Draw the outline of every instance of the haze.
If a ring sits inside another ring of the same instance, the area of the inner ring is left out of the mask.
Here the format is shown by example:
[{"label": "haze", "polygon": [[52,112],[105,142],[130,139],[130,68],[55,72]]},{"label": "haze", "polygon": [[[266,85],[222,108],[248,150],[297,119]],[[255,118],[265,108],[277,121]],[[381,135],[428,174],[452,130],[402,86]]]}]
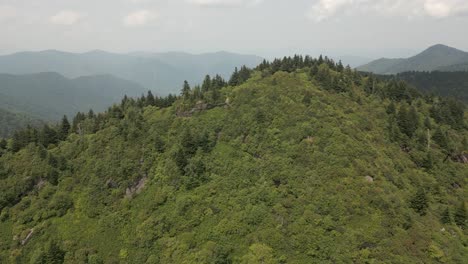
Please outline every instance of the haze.
[{"label": "haze", "polygon": [[44,0],[40,1],[22,0],[0,0],[0,52],[4,54],[20,51],[54,49],[77,52],[99,49],[116,52],[145,51],[183,51],[197,53],[225,50],[234,52],[254,54],[267,57],[280,56],[296,53],[363,56],[368,58],[408,56],[436,43],[442,43],[462,49],[468,50],[468,40],[463,33],[468,22],[468,2],[464,0],[298,0],[291,1],[277,0],[71,0]]}]

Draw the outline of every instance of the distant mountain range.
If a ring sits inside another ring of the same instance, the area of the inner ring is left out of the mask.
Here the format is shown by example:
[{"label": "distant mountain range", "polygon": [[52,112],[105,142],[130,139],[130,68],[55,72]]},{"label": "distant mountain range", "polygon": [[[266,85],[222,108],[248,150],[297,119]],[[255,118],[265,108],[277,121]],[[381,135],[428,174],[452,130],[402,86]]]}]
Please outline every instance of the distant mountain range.
[{"label": "distant mountain range", "polygon": [[147,89],[159,94],[178,93],[184,80],[194,83],[202,82],[204,74],[219,74],[226,78],[231,74],[234,68],[244,65],[254,67],[262,61],[262,57],[224,52],[209,53],[197,55],[179,52],[157,53],[138,52],[126,54],[116,54],[98,50],[84,53],[71,53],[53,50],[38,52],[23,52],[10,55],[0,56],[0,73],[17,74],[31,74],[43,72],[56,72],[68,78],[75,78],[84,76],[108,74],[137,83]]},{"label": "distant mountain range", "polygon": [[46,120],[58,120],[65,114],[71,116],[80,111],[87,111],[92,108],[95,111],[102,111],[116,102],[120,101],[124,95],[133,96],[137,96],[147,92],[147,89],[136,83],[108,75],[85,76],[72,79],[67,78],[57,73],[37,73],[24,75],[0,74],[0,108],[13,113],[20,113],[28,115],[32,118]]},{"label": "distant mountain range", "polygon": [[444,45],[439,44],[433,46],[418,54],[412,57],[408,58],[391,59],[383,58],[373,61],[357,68],[359,71],[372,72],[378,74],[394,74],[411,71],[468,71],[468,52],[460,50]]}]

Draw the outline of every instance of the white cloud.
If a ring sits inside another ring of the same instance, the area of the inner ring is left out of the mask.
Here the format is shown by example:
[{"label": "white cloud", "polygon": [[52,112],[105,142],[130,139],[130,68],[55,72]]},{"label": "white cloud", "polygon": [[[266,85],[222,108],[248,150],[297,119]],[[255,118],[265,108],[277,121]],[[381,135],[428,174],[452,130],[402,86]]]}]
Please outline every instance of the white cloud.
[{"label": "white cloud", "polygon": [[250,6],[254,6],[259,4],[264,1],[262,0],[187,0],[188,3],[202,7],[233,7]]},{"label": "white cloud", "polygon": [[17,16],[17,11],[14,7],[8,6],[0,6],[0,21],[8,20],[13,18]]},{"label": "white cloud", "polygon": [[63,10],[58,13],[50,18],[50,22],[54,24],[60,25],[64,25],[68,26],[76,24],[76,23],[84,17],[83,15],[77,12],[68,10]]},{"label": "white cloud", "polygon": [[322,21],[338,15],[372,14],[392,16],[412,17],[427,16],[435,18],[442,18],[454,16],[464,15],[468,13],[468,0],[315,0],[307,14],[308,17],[316,21]]},{"label": "white cloud", "polygon": [[130,27],[143,26],[154,20],[158,17],[156,13],[148,10],[140,10],[129,14],[124,18],[123,23],[125,26]]}]

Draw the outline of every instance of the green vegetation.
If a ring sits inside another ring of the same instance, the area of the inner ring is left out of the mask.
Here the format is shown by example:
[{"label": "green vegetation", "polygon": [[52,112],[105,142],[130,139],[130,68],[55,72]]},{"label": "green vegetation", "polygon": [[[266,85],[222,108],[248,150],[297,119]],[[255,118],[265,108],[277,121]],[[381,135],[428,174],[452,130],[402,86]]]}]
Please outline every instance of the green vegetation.
[{"label": "green vegetation", "polygon": [[74,79],[68,79],[56,73],[37,73],[39,74],[20,75],[0,74],[0,104],[2,108],[11,112],[18,113],[23,113],[37,119],[52,121],[58,121],[65,114],[70,116],[74,115],[79,111],[86,111],[92,108],[98,111],[103,111],[109,106],[119,101],[125,95],[137,96],[147,91],[140,85],[108,75],[92,76],[81,77]]},{"label": "green vegetation", "polygon": [[418,89],[418,90],[427,94],[432,94],[447,97],[452,97],[465,103],[468,103],[468,71],[456,72],[447,72],[436,71],[432,72],[406,72],[398,74],[394,76],[378,76],[381,78],[389,79],[394,78],[404,81]]},{"label": "green vegetation", "polygon": [[439,44],[430,47],[424,51],[412,57],[404,59],[390,59],[382,58],[371,62],[365,65],[358,67],[358,71],[371,72],[378,74],[395,74],[405,72],[416,71],[420,72],[425,71],[463,71],[467,70],[468,58],[468,52],[463,51],[443,45]]},{"label": "green vegetation", "polygon": [[37,125],[41,123],[37,120],[35,120],[28,116],[23,114],[15,113],[1,109],[0,110],[0,138],[6,138],[12,136],[15,131],[22,129],[30,125]]},{"label": "green vegetation", "polygon": [[466,207],[468,166],[460,161],[467,150],[467,116],[464,106],[438,97],[426,97],[402,82],[381,80],[364,76],[325,57],[315,58],[295,56],[260,64],[255,70],[243,67],[235,71],[230,80],[206,75],[203,84],[192,87],[186,82],[179,97],[155,97],[150,93],[138,99],[126,98],[103,113],[79,113],[70,121],[64,117],[59,125],[20,131],[0,150],[0,263],[184,263],[463,263],[468,257],[466,249]]}]

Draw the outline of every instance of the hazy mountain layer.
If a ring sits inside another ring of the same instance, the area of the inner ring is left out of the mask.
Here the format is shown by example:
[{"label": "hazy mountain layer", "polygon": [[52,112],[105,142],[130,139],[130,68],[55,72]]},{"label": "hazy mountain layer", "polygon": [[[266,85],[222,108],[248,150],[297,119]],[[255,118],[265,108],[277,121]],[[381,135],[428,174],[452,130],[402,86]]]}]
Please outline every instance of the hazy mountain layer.
[{"label": "hazy mountain layer", "polygon": [[0,107],[13,112],[24,113],[35,118],[47,120],[58,120],[65,114],[71,116],[75,115],[79,111],[87,111],[90,109],[97,111],[102,111],[113,104],[119,101],[125,95],[138,96],[148,91],[138,84],[108,75],[80,77],[75,79],[68,79],[57,73],[38,73],[40,74],[20,75],[0,74]]},{"label": "hazy mountain layer", "polygon": [[95,51],[79,54],[51,50],[40,52],[24,52],[0,57],[0,73],[19,74],[27,74],[45,72],[57,72],[69,78],[74,78],[82,76],[108,74],[137,83],[157,94],[167,95],[165,94],[178,92],[183,81],[187,80],[191,83],[198,83],[202,81],[205,74],[219,74],[226,78],[233,71],[234,67],[239,67],[243,65],[255,66],[262,60],[260,57],[223,52],[194,55],[183,53],[144,53],[118,54],[101,51]]},{"label": "hazy mountain layer", "polygon": [[393,74],[411,71],[432,71],[436,70],[453,71],[458,71],[465,68],[460,64],[468,64],[468,53],[454,48],[439,44],[431,47],[417,55],[406,59],[389,59],[383,58],[364,65],[357,68],[360,71],[371,72],[379,74]]}]

